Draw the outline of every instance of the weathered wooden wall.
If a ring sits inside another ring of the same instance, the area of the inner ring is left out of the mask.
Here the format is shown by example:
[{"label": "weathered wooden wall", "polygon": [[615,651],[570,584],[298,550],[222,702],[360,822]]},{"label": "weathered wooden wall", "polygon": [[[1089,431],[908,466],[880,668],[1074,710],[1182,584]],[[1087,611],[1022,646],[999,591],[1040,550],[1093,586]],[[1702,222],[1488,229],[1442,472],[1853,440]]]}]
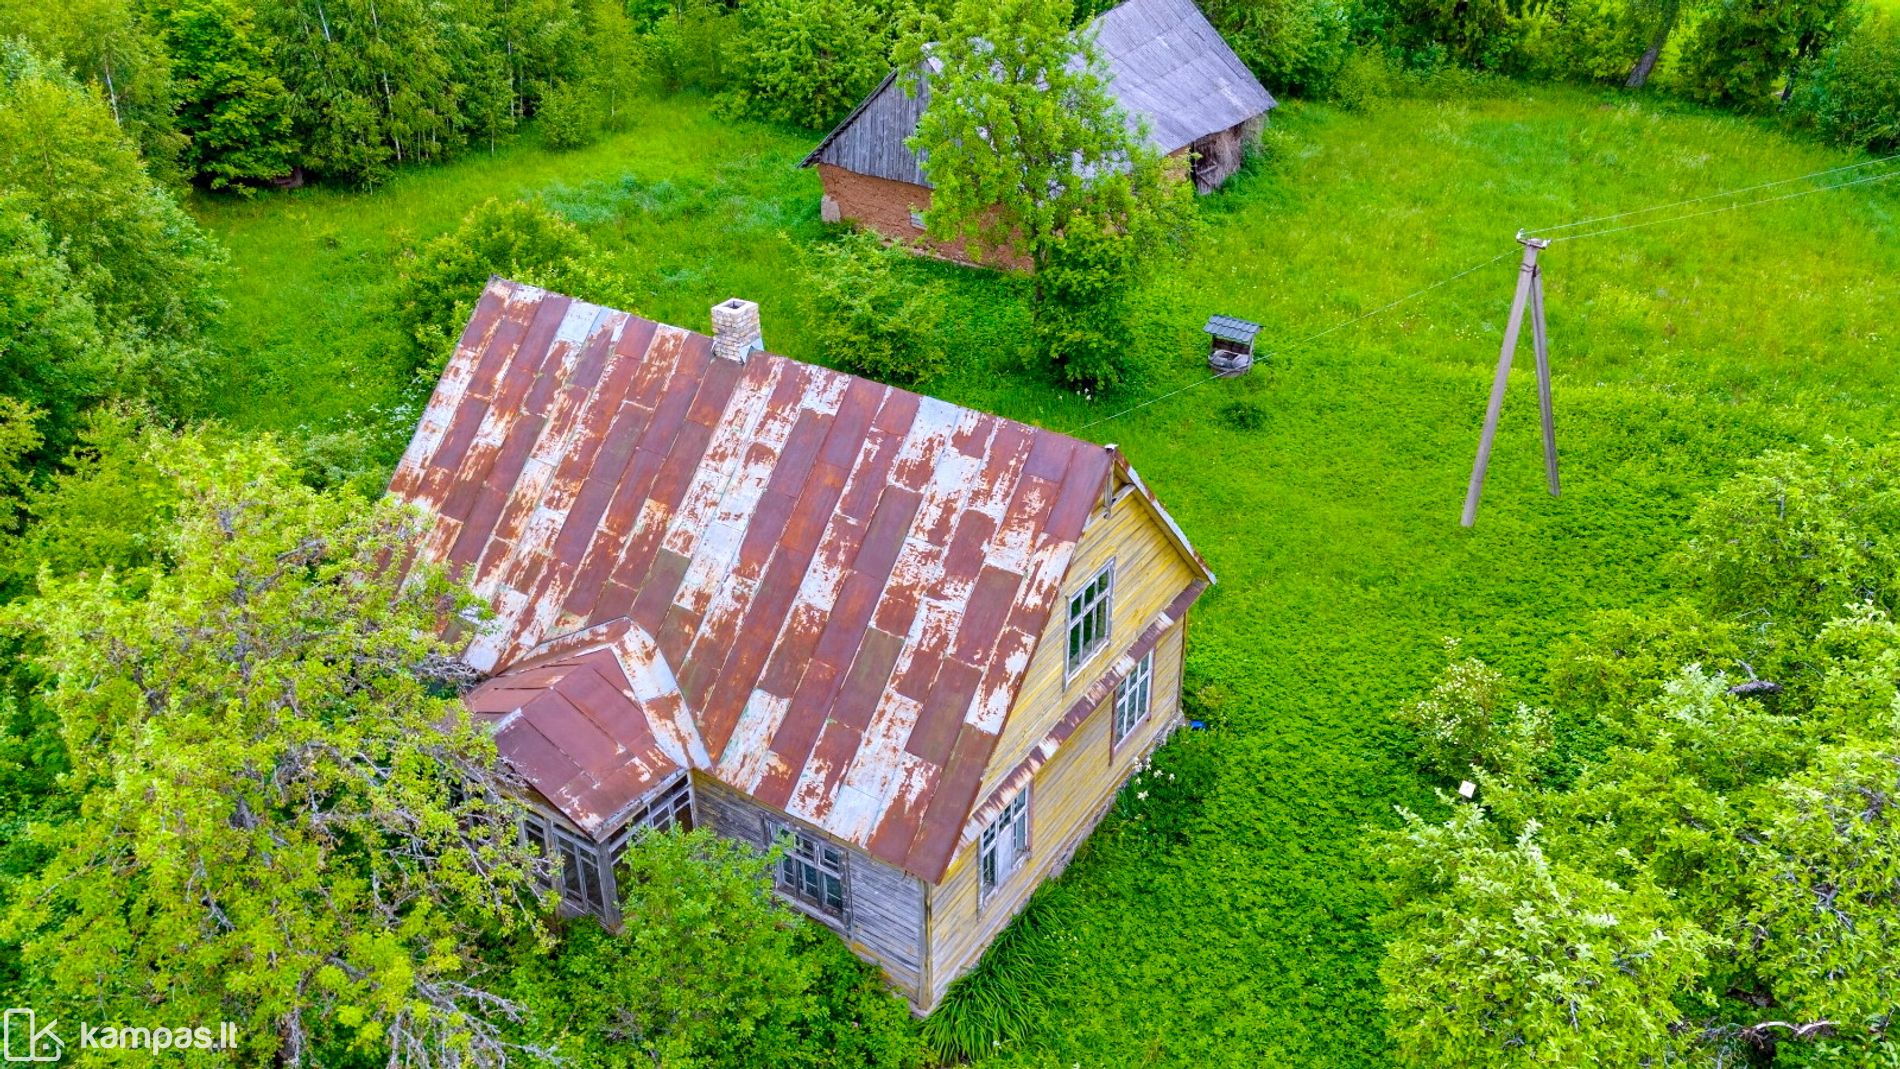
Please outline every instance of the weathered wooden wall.
[{"label": "weathered wooden wall", "polygon": [[[929,891],[928,989],[921,1004],[934,1007],[952,980],[968,969],[1040,882],[1060,872],[1144,756],[1180,722],[1179,701],[1185,622],[1176,620],[1154,640],[1153,700],[1149,720],[1118,746],[1111,747],[1113,689],[1077,725],[1064,720],[1107,671],[1126,672],[1126,651],[1197,578],[1140,496],[1131,492],[1119,498],[1105,516],[1098,512],[1083,537],[1064,584],[1063,599],[1041,640],[989,768],[965,842],[943,881]],[[985,901],[979,901],[978,830],[1020,785],[1029,770],[1031,840],[1029,860]],[[1110,639],[1105,649],[1065,680],[1066,597],[1112,558],[1115,566]]]},{"label": "weathered wooden wall", "polygon": [[838,846],[846,856],[844,917],[832,917],[788,898],[788,902],[837,931],[855,953],[881,966],[894,986],[917,1003],[923,984],[923,941],[925,926],[925,887],[912,876],[878,861],[796,819],[762,805],[714,779],[695,772],[694,783],[697,820],[720,835],[747,842],[762,850],[768,847],[767,822],[793,824]]},{"label": "weathered wooden wall", "polygon": [[1227,129],[1212,134],[1193,143],[1189,150],[1198,158],[1193,168],[1193,177],[1198,192],[1207,193],[1217,189],[1243,166],[1247,149],[1258,140],[1265,117],[1254,117]]}]

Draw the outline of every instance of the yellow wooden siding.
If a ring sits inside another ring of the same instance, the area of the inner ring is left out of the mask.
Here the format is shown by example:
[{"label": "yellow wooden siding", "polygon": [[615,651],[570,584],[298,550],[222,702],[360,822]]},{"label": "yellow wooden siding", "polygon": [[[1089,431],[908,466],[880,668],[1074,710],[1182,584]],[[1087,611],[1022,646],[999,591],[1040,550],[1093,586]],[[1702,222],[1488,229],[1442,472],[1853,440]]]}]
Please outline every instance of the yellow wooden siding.
[{"label": "yellow wooden siding", "polygon": [[[1151,510],[1137,492],[1125,491],[1104,517],[1099,510],[1084,533],[1064,581],[1060,599],[1039,642],[987,770],[978,796],[979,804],[1026,757],[1089,686],[1196,577]],[[1111,559],[1114,563],[1110,637],[1101,650],[1065,682],[1068,595],[1084,586]]]},{"label": "yellow wooden siding", "polygon": [[1104,813],[1137,765],[1180,721],[1179,699],[1186,624],[1181,620],[1161,635],[1154,649],[1152,703],[1149,718],[1116,747],[1109,744],[1113,720],[1113,697],[1092,713],[1038,771],[1029,784],[1030,854],[1024,865],[987,899],[980,901],[978,843],[974,841],[958,854],[941,883],[929,889],[927,989],[917,1001],[925,1011],[935,1006],[952,980],[974,965],[990,942],[1043,881],[1059,873]]}]

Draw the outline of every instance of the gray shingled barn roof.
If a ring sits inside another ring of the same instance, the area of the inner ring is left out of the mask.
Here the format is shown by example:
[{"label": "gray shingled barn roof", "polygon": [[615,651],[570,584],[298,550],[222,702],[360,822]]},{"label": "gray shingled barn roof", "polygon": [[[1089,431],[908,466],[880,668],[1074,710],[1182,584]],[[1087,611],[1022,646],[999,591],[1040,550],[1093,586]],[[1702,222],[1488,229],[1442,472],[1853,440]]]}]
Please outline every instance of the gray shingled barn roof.
[{"label": "gray shingled barn roof", "polygon": [[[1129,0],[1093,20],[1089,27],[1108,72],[1110,91],[1132,120],[1147,122],[1149,143],[1165,155],[1273,109],[1277,103],[1238,58],[1191,0]],[[914,132],[929,98],[927,82],[913,99],[894,71],[804,159],[805,166],[826,162],[857,173],[928,186],[918,157],[902,143]]]}]

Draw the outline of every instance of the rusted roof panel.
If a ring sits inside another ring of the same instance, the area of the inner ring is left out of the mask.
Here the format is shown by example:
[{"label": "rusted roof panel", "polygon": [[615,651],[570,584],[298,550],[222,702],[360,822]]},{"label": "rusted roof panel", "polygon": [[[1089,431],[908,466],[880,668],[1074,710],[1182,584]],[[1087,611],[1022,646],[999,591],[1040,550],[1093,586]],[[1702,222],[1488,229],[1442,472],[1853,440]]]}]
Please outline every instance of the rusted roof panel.
[{"label": "rusted roof panel", "polygon": [[942,876],[962,835],[975,793],[1089,514],[1117,463],[1112,450],[768,353],[753,353],[743,364],[714,357],[707,337],[498,279],[485,290],[390,487],[436,517],[422,554],[462,568],[496,614],[466,655],[493,678],[467,698],[470,709],[496,723],[501,752],[580,827],[597,834],[679,768],[694,767],[933,883]]}]

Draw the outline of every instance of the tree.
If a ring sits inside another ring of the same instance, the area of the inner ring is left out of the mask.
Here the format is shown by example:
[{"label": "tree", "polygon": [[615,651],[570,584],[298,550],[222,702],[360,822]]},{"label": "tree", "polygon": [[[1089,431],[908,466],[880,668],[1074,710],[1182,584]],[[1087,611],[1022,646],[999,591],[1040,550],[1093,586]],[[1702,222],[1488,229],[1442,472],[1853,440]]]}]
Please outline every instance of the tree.
[{"label": "tree", "polygon": [[40,408],[40,433],[51,436],[56,451],[66,443],[82,406],[111,389],[112,369],[93,307],[64,260],[57,255],[45,230],[25,209],[19,196],[0,195],[0,378],[17,400]]},{"label": "tree", "polygon": [[588,0],[582,10],[586,43],[583,83],[598,99],[602,112],[602,125],[615,132],[626,127],[628,100],[642,73],[642,59],[637,29],[621,0]]},{"label": "tree", "polygon": [[1781,101],[1787,101],[1805,65],[1820,55],[1837,35],[1851,26],[1855,11],[1852,0],[1720,0],[1700,23],[1685,53],[1684,87],[1696,99],[1754,110],[1767,109],[1778,88]]},{"label": "tree", "polygon": [[1890,615],[1900,610],[1900,437],[1869,446],[1846,440],[1830,440],[1818,449],[1775,450],[1758,457],[1698,506],[1690,521],[1691,538],[1679,560],[1678,570],[1713,616],[1741,621],[1764,639],[1758,646],[1762,653],[1782,653],[1854,604],[1868,602]]},{"label": "tree", "polygon": [[502,1027],[521,1008],[481,985],[477,942],[492,933],[531,932],[544,865],[518,838],[518,807],[488,734],[474,726],[451,688],[453,649],[436,635],[443,615],[470,611],[470,596],[427,567],[401,572],[420,523],[399,506],[303,488],[269,440],[215,444],[198,435],[149,432],[144,443],[178,500],[151,567],[50,576],[10,620],[25,633],[73,768],[65,786],[80,799],[76,818],[34,830],[52,860],[19,886],[6,926],[60,997],[127,1019],[159,1001],[183,1021],[237,1020],[247,1060],[331,1064],[346,1049],[383,1051],[404,1065],[499,1065],[509,1048]]},{"label": "tree", "polygon": [[1900,147],[1900,17],[1877,12],[1835,41],[1797,89],[1792,103],[1801,119],[1831,141],[1885,155]]},{"label": "tree", "polygon": [[191,339],[222,307],[214,286],[223,257],[215,243],[142,167],[136,146],[114,122],[104,100],[15,45],[0,47],[0,184],[18,192],[18,205],[38,219],[108,326],[132,330],[154,339]]},{"label": "tree", "polygon": [[646,834],[630,844],[615,873],[623,894],[623,931],[611,935],[587,917],[568,924],[555,954],[535,954],[515,969],[513,995],[534,1010],[535,1041],[577,1063],[609,1069],[647,1069],[651,1067],[774,1069],[818,1065],[900,1067],[916,1064],[919,1052],[907,1010],[869,968],[852,958],[834,937],[787,910],[772,893],[775,858],[705,831]]},{"label": "tree", "polygon": [[821,353],[838,367],[888,383],[910,386],[941,373],[947,363],[936,332],[942,317],[943,295],[939,286],[919,283],[901,274],[904,253],[885,247],[871,234],[856,231],[838,243],[817,249],[811,256],[806,291],[810,321]]},{"label": "tree", "polygon": [[[116,125],[98,92],[47,66],[15,42],[0,42],[0,185],[12,191],[0,209],[15,220],[0,227],[15,255],[34,261],[41,241],[64,268],[18,261],[19,309],[52,318],[33,321],[52,332],[15,335],[39,388],[64,394],[61,400],[45,395],[55,421],[47,430],[58,439],[74,398],[112,396],[145,398],[170,415],[189,413],[198,403],[203,330],[223,309],[217,286],[225,259],[219,246],[146,171],[130,138]],[[91,307],[89,328],[79,301]]]},{"label": "tree", "polygon": [[1680,19],[1682,12],[1682,0],[1651,0],[1638,6],[1648,15],[1651,29],[1647,45],[1631,69],[1625,81],[1625,88],[1640,89],[1646,85]]},{"label": "tree", "polygon": [[742,114],[814,128],[828,127],[865,96],[887,72],[891,25],[887,13],[867,0],[754,0],[739,7],[739,32],[733,42],[733,65],[739,79],[730,104]]},{"label": "tree", "polygon": [[1395,871],[1395,907],[1381,924],[1392,937],[1381,972],[1392,1033],[1403,1059],[1420,1066],[1640,1065],[1665,1063],[1682,1050],[1676,1027],[1685,1017],[1674,996],[1699,974],[1713,940],[1697,927],[1674,916],[1665,896],[1647,886],[1623,887],[1547,857],[1531,824],[1513,841],[1500,841],[1477,806],[1464,806],[1444,825],[1431,825],[1405,812],[1405,828],[1387,838],[1381,852]]},{"label": "tree", "polygon": [[1350,15],[1348,5],[1337,0],[1213,0],[1205,6],[1207,16],[1246,65],[1276,92],[1309,93],[1327,88],[1349,54]]},{"label": "tree", "polygon": [[1880,1039],[1900,1008],[1900,879],[1900,752],[1889,738],[1885,743],[1860,743],[1826,749],[1809,768],[1779,784],[1765,812],[1759,837],[1750,850],[1750,909],[1745,925],[1761,946],[1754,956],[1758,970],[1773,996],[1774,1015],[1785,1022],[1772,1030],[1764,1020],[1748,1025],[1755,1037],[1837,1035],[1862,1042]]},{"label": "tree", "polygon": [[392,165],[442,158],[460,148],[466,135],[459,122],[463,80],[457,78],[451,42],[470,44],[482,36],[453,34],[444,8],[416,0],[288,0],[259,7],[259,28],[269,37],[279,76],[291,97],[299,166],[372,185],[386,176]]},{"label": "tree", "polygon": [[54,5],[30,0],[0,0],[0,25],[24,40],[36,54],[61,66],[73,76],[97,88],[114,120],[134,143],[156,179],[168,185],[179,182],[178,158],[187,145],[174,120],[175,99],[168,50],[149,12],[133,0],[62,0]]},{"label": "tree", "polygon": [[[900,50],[900,64],[916,72],[930,65],[930,101],[908,146],[921,155],[933,189],[926,220],[929,236],[940,241],[962,240],[977,259],[998,254],[1027,261],[1037,273],[1034,304],[1040,336],[1072,385],[1109,386],[1120,377],[1119,368],[1100,376],[1086,357],[1096,337],[1114,338],[1115,305],[1096,310],[1093,324],[1073,301],[1099,295],[1118,298],[1135,284],[1134,273],[1153,263],[1156,251],[1179,237],[1190,210],[1184,184],[1131,125],[1107,92],[1104,68],[1091,40],[1071,35],[1069,0],[960,0],[947,23],[926,13]],[[1053,263],[1065,256],[1072,285],[1050,288],[1042,279]]]},{"label": "tree", "polygon": [[[1393,936],[1384,968],[1394,1039],[1417,1064],[1484,1066],[1542,1059],[1565,1064],[1661,1064],[1671,1059],[1754,1065],[1882,1064],[1890,1054],[1890,1023],[1900,1008],[1900,972],[1891,949],[1900,938],[1900,677],[1900,632],[1891,611],[1900,510],[1893,507],[1894,442],[1869,447],[1835,441],[1818,450],[1777,450],[1758,457],[1698,504],[1679,569],[1689,599],[1653,614],[1609,613],[1559,655],[1550,679],[1566,731],[1546,777],[1482,776],[1480,803],[1435,826],[1412,817],[1382,845],[1395,907],[1384,923]],[[1566,1035],[1530,995],[1584,977],[1592,1001],[1618,994],[1620,1020]],[[1564,905],[1626,933],[1603,945],[1577,934],[1555,944],[1552,905]],[[1643,930],[1676,939],[1677,952],[1630,950]],[[1517,833],[1516,857],[1505,857],[1505,831],[1489,832],[1491,818]],[[1624,978],[1590,978],[1608,953]],[[1524,1046],[1500,1052],[1495,1041],[1520,1035]]]},{"label": "tree", "polygon": [[250,8],[233,0],[167,0],[163,10],[166,44],[173,58],[179,98],[179,126],[191,143],[185,157],[191,172],[216,190],[281,176],[290,172],[293,148],[288,95],[271,67],[271,58],[253,23]]},{"label": "tree", "polygon": [[495,274],[620,308],[631,308],[630,291],[576,227],[548,208],[532,201],[491,199],[472,209],[455,231],[434,239],[404,259],[396,287],[397,310],[404,329],[436,370],[445,362],[488,278]]}]

